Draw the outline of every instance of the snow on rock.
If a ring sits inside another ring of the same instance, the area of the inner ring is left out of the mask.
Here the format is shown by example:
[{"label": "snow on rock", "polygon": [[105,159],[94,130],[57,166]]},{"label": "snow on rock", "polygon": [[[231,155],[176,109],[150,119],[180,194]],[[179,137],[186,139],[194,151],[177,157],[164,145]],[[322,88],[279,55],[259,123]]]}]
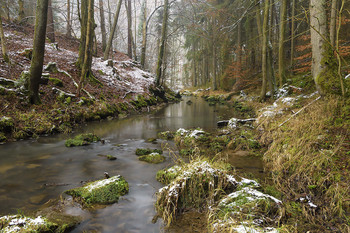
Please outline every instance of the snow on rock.
[{"label": "snow on rock", "polygon": [[182,128],[181,128],[177,130],[176,134],[181,136],[193,138],[197,138],[196,139],[201,136],[205,134],[205,133],[206,132],[201,129],[190,130],[186,130]]},{"label": "snow on rock", "polygon": [[0,227],[4,227],[5,228],[0,228],[0,232],[4,233],[17,232],[26,232],[28,231],[33,232],[41,228],[45,228],[48,223],[46,219],[40,216],[34,219],[23,216],[17,215],[14,215],[10,216],[5,216],[0,218],[0,223],[4,224],[1,226],[0,224]]},{"label": "snow on rock", "polygon": [[95,189],[97,189],[107,185],[111,183],[112,183],[116,182],[120,180],[120,176],[115,176],[108,179],[105,179],[94,182],[89,185],[85,187],[89,192],[91,192]]},{"label": "snow on rock", "polygon": [[152,74],[141,69],[139,67],[136,63],[130,60],[121,62],[113,61],[113,67],[108,65],[108,60],[104,62],[102,58],[93,58],[92,68],[93,72],[100,75],[100,79],[109,86],[117,88],[124,87],[129,91],[136,93],[143,93],[147,90],[150,85],[154,83],[155,78]]}]

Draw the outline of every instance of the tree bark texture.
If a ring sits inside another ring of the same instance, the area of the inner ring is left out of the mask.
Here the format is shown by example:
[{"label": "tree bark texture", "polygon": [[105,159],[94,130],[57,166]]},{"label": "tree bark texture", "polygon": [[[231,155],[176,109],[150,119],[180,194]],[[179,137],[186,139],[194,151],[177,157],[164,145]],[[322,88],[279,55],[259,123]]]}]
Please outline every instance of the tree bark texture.
[{"label": "tree bark texture", "polygon": [[160,84],[160,83],[162,75],[162,69],[165,46],[167,34],[168,15],[168,9],[169,5],[168,4],[168,0],[164,0],[164,4],[163,19],[162,26],[161,39],[160,43],[158,59],[157,64],[156,84],[158,87]]},{"label": "tree bark texture", "polygon": [[141,66],[144,67],[145,67],[146,54],[147,38],[147,0],[144,0],[144,6],[142,28],[142,40],[141,57]]},{"label": "tree bark texture", "polygon": [[284,47],[285,43],[286,25],[287,15],[287,0],[282,0],[281,4],[280,15],[280,27],[279,46],[279,60],[278,58],[279,63],[279,67],[278,71],[279,77],[279,86],[282,87],[286,80],[285,73],[285,51]]},{"label": "tree bark texture", "polygon": [[94,28],[94,0],[88,0],[88,7],[87,24],[86,37],[85,50],[84,60],[82,68],[80,81],[78,86],[77,95],[78,96],[79,96],[84,82],[87,76],[90,74],[91,70],[91,62],[90,57],[91,57],[93,41]]},{"label": "tree bark texture", "polygon": [[81,70],[83,65],[85,56],[86,40],[87,31],[88,15],[88,0],[81,0],[81,4],[80,9],[81,10],[80,17],[81,33],[79,49],[79,55],[77,63],[77,65]]},{"label": "tree bark texture", "polygon": [[50,41],[51,43],[55,43],[55,33],[54,20],[52,4],[52,0],[49,0],[48,7],[48,11],[47,20],[48,18],[47,27],[47,37]]},{"label": "tree bark texture", "polygon": [[267,57],[268,29],[269,8],[270,1],[269,0],[265,0],[264,13],[263,25],[262,30],[262,85],[261,94],[260,96],[261,100],[265,100],[266,96],[268,74],[267,61]]},{"label": "tree bark texture", "polygon": [[322,62],[323,57],[326,53],[325,38],[327,38],[327,23],[326,4],[326,0],[310,0],[310,17],[311,33],[312,55],[312,71],[313,77],[315,81],[317,89],[320,94],[324,94],[324,90],[322,90],[320,83],[320,77],[322,73],[327,69],[326,64]]},{"label": "tree bark texture", "polygon": [[133,43],[132,26],[132,13],[131,4],[131,0],[126,0],[127,6],[127,21],[128,39],[128,57],[131,58],[132,58],[133,53],[132,49],[133,47]]},{"label": "tree bark texture", "polygon": [[0,11],[0,35],[2,51],[2,54],[4,61],[8,63],[9,62],[9,58],[7,53],[6,40],[5,35],[4,37],[4,32],[2,22],[2,16]]},{"label": "tree bark texture", "polygon": [[67,0],[67,23],[66,36],[70,38],[71,36],[72,31],[71,20],[71,4],[70,0]]},{"label": "tree bark texture", "polygon": [[118,20],[121,7],[122,1],[124,0],[119,0],[119,1],[115,15],[112,28],[111,29],[107,45],[106,49],[104,53],[104,60],[107,60],[109,56],[110,51],[112,46],[113,39],[115,32]]},{"label": "tree bark texture", "polygon": [[24,0],[18,0],[19,9],[18,14],[18,20],[21,24],[22,23],[25,17],[24,8]]},{"label": "tree bark texture", "polygon": [[103,52],[105,51],[106,47],[106,29],[105,22],[104,7],[103,0],[99,0],[100,20],[101,26],[100,24],[101,28],[102,42],[102,46]]},{"label": "tree bark texture", "polygon": [[40,104],[39,88],[42,72],[44,57],[45,50],[46,28],[47,24],[48,0],[37,0],[35,29],[34,34],[33,52],[30,69],[29,87],[29,99],[32,104]]}]

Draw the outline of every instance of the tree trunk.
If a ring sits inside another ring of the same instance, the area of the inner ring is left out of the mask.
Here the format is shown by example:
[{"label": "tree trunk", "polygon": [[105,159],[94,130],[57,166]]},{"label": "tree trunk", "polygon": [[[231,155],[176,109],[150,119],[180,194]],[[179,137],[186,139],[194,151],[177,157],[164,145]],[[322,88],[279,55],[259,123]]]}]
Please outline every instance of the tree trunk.
[{"label": "tree trunk", "polygon": [[285,43],[284,44],[285,39],[286,27],[286,22],[287,16],[286,18],[287,8],[287,0],[282,0],[280,14],[280,28],[279,47],[279,67],[278,71],[279,75],[279,86],[282,87],[285,82],[286,79],[285,74],[285,51],[284,47]]},{"label": "tree trunk", "polygon": [[325,39],[327,35],[327,23],[326,4],[326,0],[311,0],[310,5],[310,19],[311,33],[312,55],[312,71],[313,77],[315,81],[317,89],[321,95],[325,94],[323,89],[321,86],[321,79],[322,73],[324,73],[327,68],[325,63],[321,61],[326,53]]},{"label": "tree trunk", "polygon": [[41,103],[39,95],[39,88],[42,72],[44,58],[46,33],[47,20],[48,4],[49,0],[37,0],[36,15],[35,30],[34,35],[33,52],[30,69],[29,84],[28,88],[29,90],[29,99],[32,104],[39,104]]},{"label": "tree trunk", "polygon": [[266,96],[267,84],[268,79],[267,74],[268,76],[267,61],[267,52],[268,32],[268,28],[269,8],[270,0],[265,0],[264,13],[264,17],[262,31],[262,85],[261,94],[260,96],[261,100],[265,100]]},{"label": "tree trunk", "polygon": [[145,67],[146,54],[147,38],[147,0],[144,0],[144,6],[142,28],[142,40],[141,57],[141,66],[144,67]]},{"label": "tree trunk", "polygon": [[337,11],[337,0],[332,0],[331,11],[330,28],[330,41],[333,48],[335,48],[336,44],[335,39],[336,41],[336,29]]},{"label": "tree trunk", "polygon": [[128,57],[131,58],[132,58],[133,52],[132,47],[133,47],[132,24],[132,19],[131,0],[126,0],[127,5],[127,21],[128,39]]},{"label": "tree trunk", "polygon": [[168,13],[168,0],[164,0],[164,6],[163,19],[162,26],[161,39],[160,43],[158,59],[157,64],[156,84],[158,87],[160,84],[160,83],[162,75],[162,68],[164,53],[165,49],[165,45],[167,34]]},{"label": "tree trunk", "polygon": [[72,29],[71,24],[71,7],[70,0],[67,0],[67,25],[66,36],[69,38],[71,38],[71,33]]},{"label": "tree trunk", "polygon": [[18,14],[18,20],[21,24],[22,23],[25,17],[24,8],[24,0],[18,0],[19,9]]},{"label": "tree trunk", "polygon": [[294,56],[295,42],[294,36],[295,38],[295,21],[296,13],[295,15],[296,4],[296,0],[293,0],[292,3],[292,8],[291,25],[291,53],[290,62],[291,70],[293,69],[294,61]]},{"label": "tree trunk", "polygon": [[105,22],[104,7],[103,0],[99,0],[100,15],[101,21],[101,26],[102,42],[102,46],[103,52],[105,51],[106,47],[106,29]]},{"label": "tree trunk", "polygon": [[88,9],[87,22],[86,37],[85,50],[84,60],[82,68],[80,81],[78,86],[77,95],[78,96],[80,96],[80,92],[83,86],[83,83],[88,76],[90,75],[91,69],[91,61],[90,61],[92,49],[93,40],[94,24],[94,0],[88,0]]},{"label": "tree trunk", "polygon": [[8,63],[9,62],[9,58],[7,52],[6,42],[6,38],[5,38],[3,29],[2,20],[2,16],[0,11],[0,35],[2,51],[2,54],[4,61]]},{"label": "tree trunk", "polygon": [[47,26],[47,36],[51,43],[55,43],[55,31],[54,22],[53,13],[52,4],[52,0],[49,0],[48,7],[48,12],[47,21],[48,19]]},{"label": "tree trunk", "polygon": [[113,39],[115,32],[119,16],[121,6],[122,2],[122,0],[119,0],[119,1],[116,12],[114,19],[113,26],[112,26],[108,41],[106,49],[104,53],[104,60],[107,60],[109,56],[110,51],[112,46]]},{"label": "tree trunk", "polygon": [[81,1],[80,12],[81,10],[80,17],[81,33],[80,40],[79,51],[79,55],[77,63],[77,65],[81,70],[84,62],[85,56],[86,41],[88,18],[88,0],[83,0]]}]

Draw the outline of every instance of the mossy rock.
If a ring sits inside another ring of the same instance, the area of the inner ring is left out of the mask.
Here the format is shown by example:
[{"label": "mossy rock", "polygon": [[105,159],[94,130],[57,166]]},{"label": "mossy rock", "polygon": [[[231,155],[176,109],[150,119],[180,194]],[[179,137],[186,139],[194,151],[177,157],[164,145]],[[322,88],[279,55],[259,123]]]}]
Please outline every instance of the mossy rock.
[{"label": "mossy rock", "polygon": [[114,156],[110,155],[106,155],[106,158],[109,160],[116,160],[118,159]]},{"label": "mossy rock", "polygon": [[89,145],[94,142],[97,142],[101,140],[99,137],[92,133],[87,133],[89,134],[82,134],[78,135],[72,139],[70,139],[66,140],[65,145],[66,147],[70,147],[81,146]]},{"label": "mossy rock", "polygon": [[104,205],[111,204],[118,202],[120,196],[127,194],[129,190],[129,186],[127,182],[123,177],[119,176],[115,176],[108,179],[99,180],[94,182],[89,183],[82,187],[66,191],[65,193],[72,196],[75,200],[83,204],[84,206],[89,207],[95,204],[100,204]]},{"label": "mossy rock", "polygon": [[44,67],[44,71],[52,73],[58,73],[59,71],[57,67],[57,64],[54,62],[50,62]]},{"label": "mossy rock", "polygon": [[62,80],[61,80],[57,78],[49,78],[49,82],[53,84],[54,86],[59,87],[63,87],[63,83]]},{"label": "mossy rock", "polygon": [[158,137],[164,140],[173,140],[175,136],[175,133],[169,131],[166,131],[158,133]]},{"label": "mossy rock", "polygon": [[157,182],[158,181],[162,183],[166,185],[170,183],[178,176],[180,171],[181,171],[181,167],[176,165],[172,167],[167,169],[159,170],[156,175]]},{"label": "mossy rock", "polygon": [[156,164],[161,163],[165,161],[165,156],[162,155],[158,153],[150,153],[152,154],[143,155],[139,157],[139,160],[142,161],[149,163],[151,163]]},{"label": "mossy rock", "polygon": [[144,149],[139,148],[137,149],[136,150],[135,154],[139,156],[146,155],[150,155],[148,154],[154,153],[163,154],[163,151],[159,149],[148,149],[150,148]]},{"label": "mossy rock", "polygon": [[58,232],[59,226],[56,224],[48,221],[47,219],[40,216],[34,219],[32,218],[26,217],[22,215],[13,215],[11,216],[4,216],[0,218],[0,232],[32,232],[41,233],[54,232]]},{"label": "mossy rock", "polygon": [[220,219],[225,221],[228,216],[233,219],[238,219],[241,221],[255,220],[259,222],[262,218],[268,224],[273,224],[281,218],[282,211],[281,213],[280,209],[282,206],[282,202],[274,197],[256,190],[249,187],[245,187],[240,190],[230,194],[219,202],[218,207],[216,211],[216,217]]},{"label": "mossy rock", "polygon": [[12,131],[14,127],[14,122],[12,118],[10,117],[9,117],[4,116],[0,118],[0,132],[12,132]]},{"label": "mossy rock", "polygon": [[5,142],[7,140],[6,136],[2,133],[0,133],[0,142]]},{"label": "mossy rock", "polygon": [[147,142],[155,144],[157,143],[157,139],[155,138],[149,138],[145,141]]}]

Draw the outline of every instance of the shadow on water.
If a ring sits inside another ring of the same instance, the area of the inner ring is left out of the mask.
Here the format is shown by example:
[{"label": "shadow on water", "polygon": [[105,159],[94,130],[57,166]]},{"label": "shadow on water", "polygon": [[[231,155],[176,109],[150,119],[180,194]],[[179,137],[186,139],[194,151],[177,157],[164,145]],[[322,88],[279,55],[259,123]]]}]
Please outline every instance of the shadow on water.
[{"label": "shadow on water", "polygon": [[[216,123],[221,115],[226,119],[233,117],[227,107],[223,106],[211,107],[200,98],[188,97],[193,101],[192,105],[185,104],[188,99],[179,103],[170,105],[153,114],[148,114],[130,117],[126,119],[89,123],[76,130],[76,133],[87,132],[93,132],[106,140],[106,144],[98,143],[86,147],[72,148],[66,148],[63,144],[68,135],[58,135],[40,138],[36,141],[30,140],[0,145],[0,215],[15,214],[19,211],[34,211],[51,199],[56,199],[65,190],[79,186],[84,181],[102,179],[105,171],[112,175],[121,174],[129,182],[130,190],[129,194],[121,198],[119,203],[89,213],[88,219],[79,225],[73,232],[160,232],[162,228],[162,223],[152,224],[151,220],[155,214],[154,208],[155,192],[163,186],[155,180],[155,175],[158,170],[168,166],[171,162],[170,157],[164,164],[152,165],[139,161],[135,153],[136,148],[160,148],[166,143],[160,140],[155,144],[148,143],[145,139],[158,137],[156,133],[167,130],[175,131],[179,128],[191,128],[200,127],[208,131],[216,130]],[[100,154],[117,156],[116,161],[110,161],[103,157],[96,156]]]}]

